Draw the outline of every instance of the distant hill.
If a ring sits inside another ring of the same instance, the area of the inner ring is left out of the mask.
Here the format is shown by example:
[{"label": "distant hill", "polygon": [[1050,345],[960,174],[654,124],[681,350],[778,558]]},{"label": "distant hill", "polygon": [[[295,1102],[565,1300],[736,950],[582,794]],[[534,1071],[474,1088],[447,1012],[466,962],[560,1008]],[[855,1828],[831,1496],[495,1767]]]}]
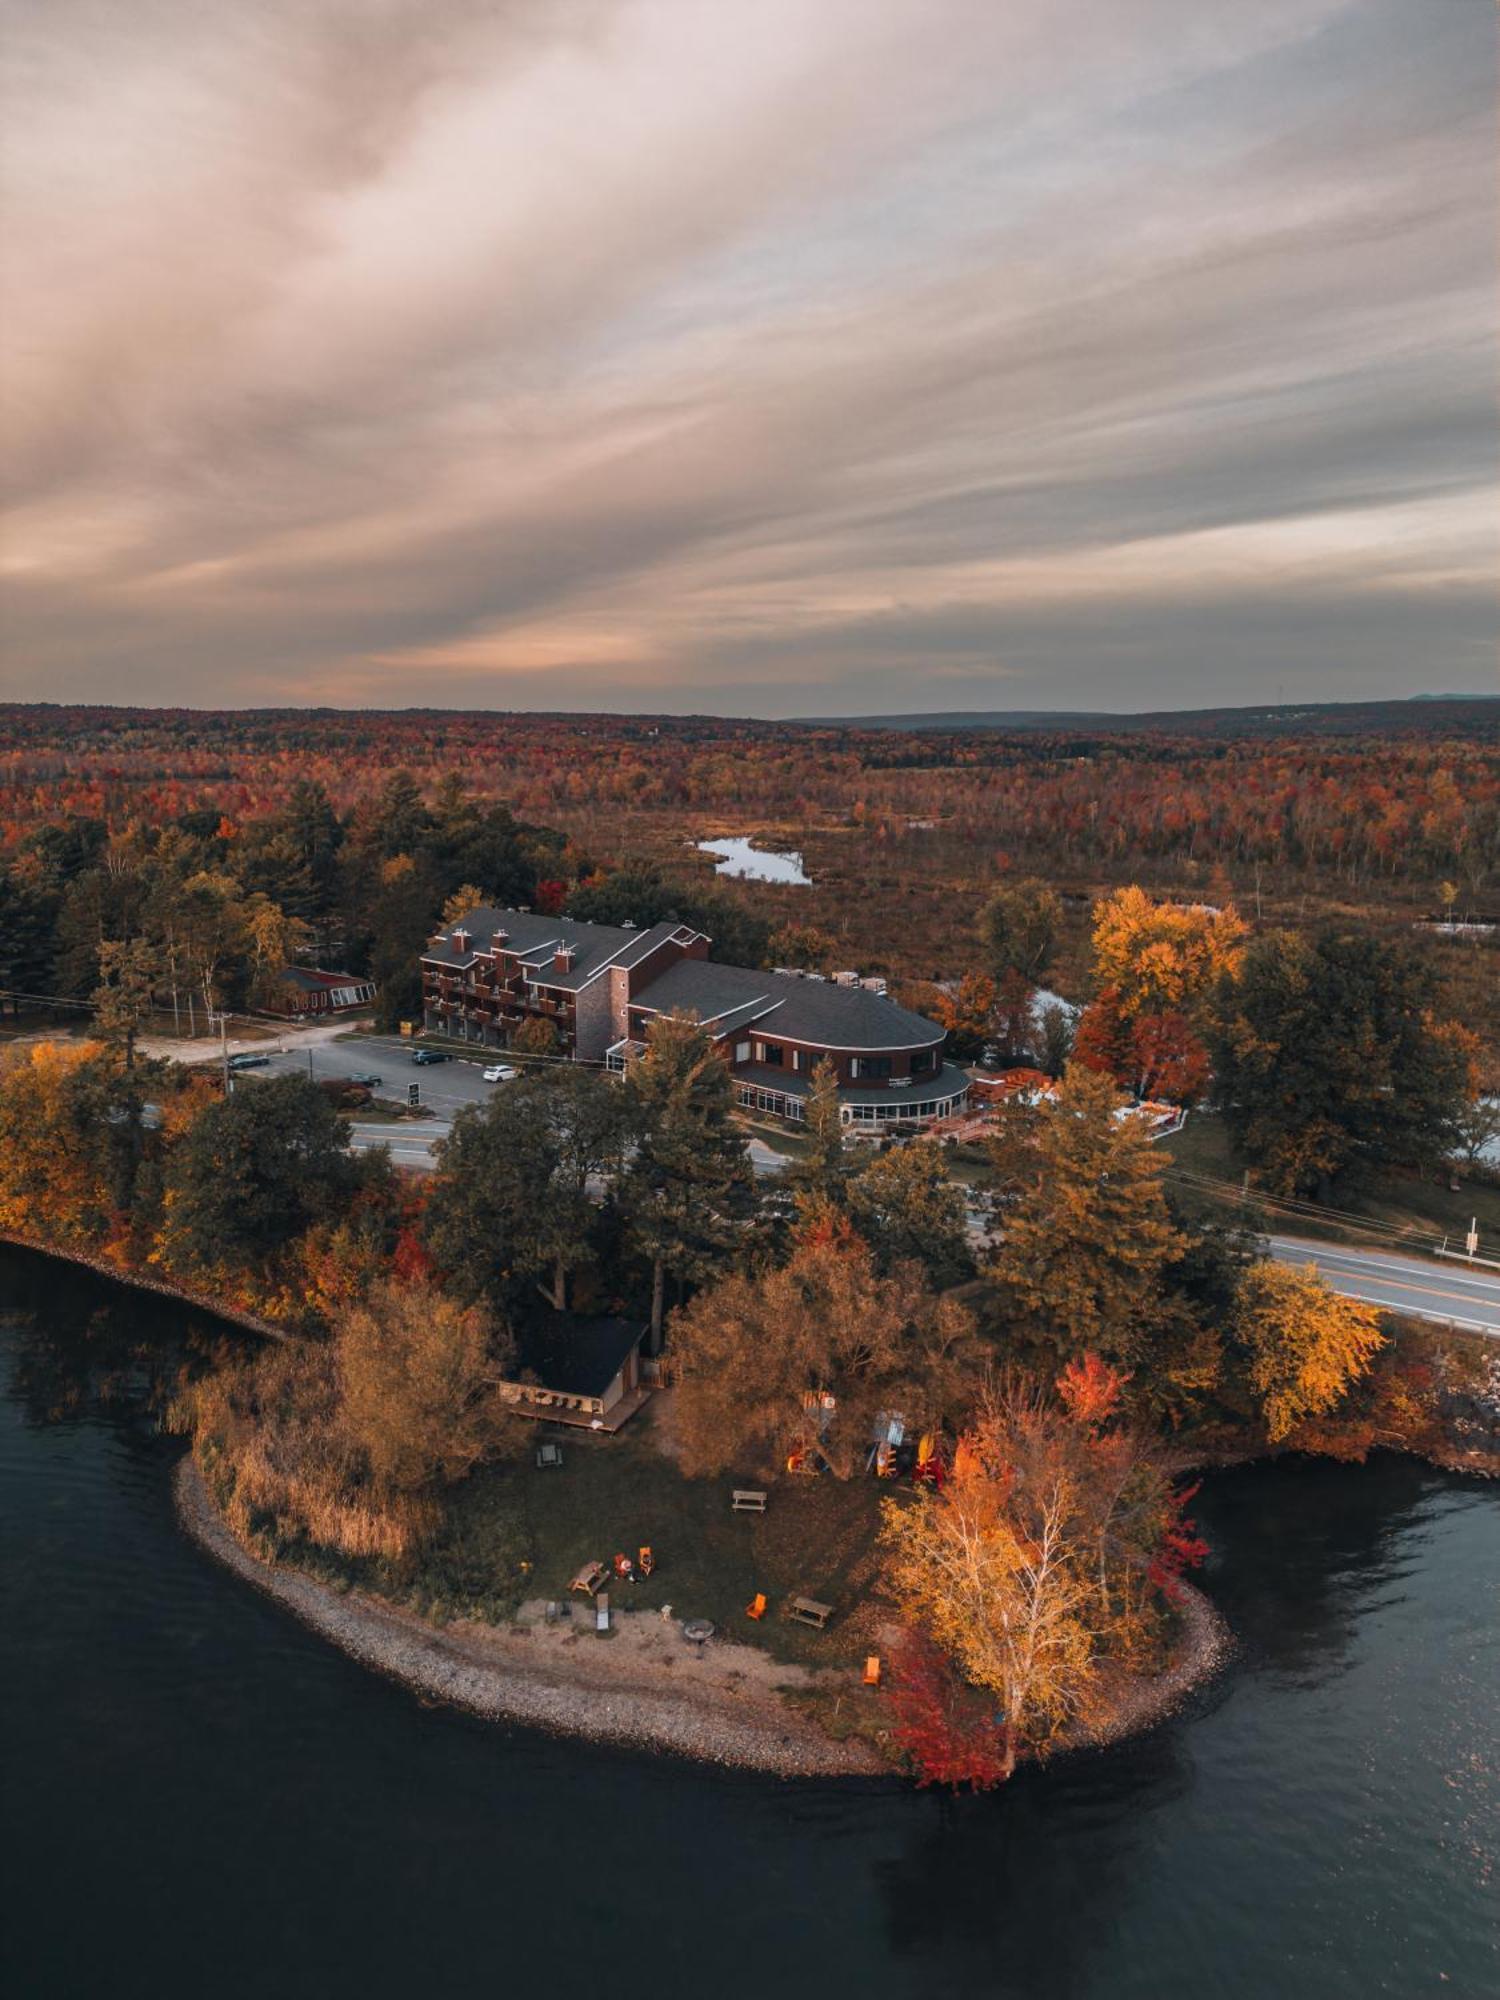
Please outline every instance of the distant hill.
[{"label": "distant hill", "polygon": [[1419,695],[1402,699],[1359,702],[1279,704],[1118,714],[1096,711],[963,711],[864,716],[797,718],[809,726],[902,732],[970,732],[978,730],[1158,734],[1179,736],[1352,735],[1395,733],[1500,735],[1500,693]]}]

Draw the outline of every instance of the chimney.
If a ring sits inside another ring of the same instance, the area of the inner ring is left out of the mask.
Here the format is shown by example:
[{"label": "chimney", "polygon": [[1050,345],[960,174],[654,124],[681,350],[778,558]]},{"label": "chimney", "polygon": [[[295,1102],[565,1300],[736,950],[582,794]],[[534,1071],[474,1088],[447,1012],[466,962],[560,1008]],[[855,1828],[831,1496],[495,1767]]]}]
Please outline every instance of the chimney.
[{"label": "chimney", "polygon": [[470,942],[470,934],[466,928],[460,925],[451,934],[452,944],[456,951],[463,955],[468,953]]},{"label": "chimney", "polygon": [[492,950],[497,953],[502,952],[508,943],[509,933],[505,928],[501,927],[495,930],[492,935]]},{"label": "chimney", "polygon": [[573,967],[573,950],[571,946],[566,944],[559,944],[556,948],[554,954],[554,971],[561,975],[570,973]]}]

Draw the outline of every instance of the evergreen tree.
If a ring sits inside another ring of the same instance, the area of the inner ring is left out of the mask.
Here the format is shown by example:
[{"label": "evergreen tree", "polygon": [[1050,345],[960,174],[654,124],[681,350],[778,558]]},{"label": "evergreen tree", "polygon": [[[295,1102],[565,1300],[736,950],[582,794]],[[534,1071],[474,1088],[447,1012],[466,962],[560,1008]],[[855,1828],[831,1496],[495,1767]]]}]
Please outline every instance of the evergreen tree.
[{"label": "evergreen tree", "polygon": [[652,1266],[651,1351],[660,1352],[667,1274],[680,1281],[701,1279],[731,1253],[756,1205],[754,1182],[743,1135],[734,1118],[733,1088],[729,1072],[704,1030],[692,1019],[674,1015],[653,1022],[645,1052],[630,1072],[628,1084],[634,1146],[619,1185],[631,1240]]},{"label": "evergreen tree", "polygon": [[792,1166],[785,1179],[800,1194],[836,1204],[841,1202],[850,1170],[836,1067],[826,1056],[816,1063],[811,1073],[811,1086],[804,1102],[803,1133],[808,1142],[808,1152]]},{"label": "evergreen tree", "polygon": [[1390,1165],[1435,1166],[1452,1150],[1465,1103],[1473,1094],[1472,1062],[1476,1045],[1464,1029],[1437,1017],[1438,980],[1427,962],[1401,941],[1365,933],[1326,933],[1314,939],[1281,930],[1257,938],[1248,950],[1240,977],[1228,991],[1214,1047],[1216,1095],[1236,1140],[1276,1193],[1311,1191],[1326,1200],[1336,1180],[1354,1182]]},{"label": "evergreen tree", "polygon": [[1003,1237],[991,1268],[1014,1328],[1024,1341],[1049,1349],[1064,1361],[1092,1351],[1107,1359],[1129,1362],[1140,1354],[1163,1314],[1163,1270],[1185,1247],[1168,1216],[1156,1154],[1138,1123],[1115,1116],[1123,1101],[1108,1078],[1074,1063],[1066,1072],[1054,1103],[1039,1121],[1036,1137],[1036,1178],[1022,1190],[1004,1216]]},{"label": "evergreen tree", "polygon": [[171,1155],[168,1177],[165,1249],[169,1264],[189,1273],[261,1268],[313,1223],[339,1215],[364,1177],[362,1167],[346,1150],[347,1128],[322,1092],[305,1077],[289,1075],[247,1085],[207,1107],[189,1127]]},{"label": "evergreen tree", "polygon": [[619,1160],[626,1108],[623,1093],[610,1081],[582,1070],[563,1069],[513,1081],[481,1108],[463,1110],[440,1149],[439,1168],[424,1208],[424,1236],[429,1250],[461,1298],[485,1297],[501,1308],[520,1306],[532,1281],[556,1310],[566,1310],[568,1275],[588,1260],[595,1213],[589,1181],[608,1172]]},{"label": "evergreen tree", "polygon": [[134,1068],[136,1039],[150,1016],[159,966],[154,948],[143,937],[126,940],[107,940],[100,945],[98,954],[100,982],[94,993],[95,1028],[101,1040],[122,1053],[126,1070]]},{"label": "evergreen tree", "polygon": [[855,1227],[872,1247],[879,1271],[889,1274],[898,1264],[910,1261],[922,1266],[931,1282],[939,1291],[973,1276],[974,1263],[968,1240],[966,1195],[963,1186],[954,1180],[937,1145],[918,1141],[870,1159],[847,1183],[847,1206]]}]

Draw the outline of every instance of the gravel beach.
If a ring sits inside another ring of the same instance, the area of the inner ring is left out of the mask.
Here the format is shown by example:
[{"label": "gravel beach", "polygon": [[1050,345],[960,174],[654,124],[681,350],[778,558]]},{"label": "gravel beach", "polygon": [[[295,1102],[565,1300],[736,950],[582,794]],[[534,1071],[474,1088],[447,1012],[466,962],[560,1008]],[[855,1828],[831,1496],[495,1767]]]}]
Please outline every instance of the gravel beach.
[{"label": "gravel beach", "polygon": [[786,1776],[890,1776],[889,1768],[863,1743],[834,1741],[784,1701],[775,1687],[811,1687],[815,1679],[806,1670],[773,1661],[757,1649],[713,1641],[701,1649],[684,1642],[679,1626],[649,1614],[622,1614],[614,1638],[598,1640],[582,1615],[553,1628],[539,1624],[508,1632],[456,1623],[440,1632],[404,1612],[356,1593],[342,1594],[293,1569],[270,1567],[246,1551],[225,1527],[189,1454],[179,1463],[173,1485],[182,1526],[205,1550],[363,1664],[397,1678],[423,1694],[492,1718]]}]

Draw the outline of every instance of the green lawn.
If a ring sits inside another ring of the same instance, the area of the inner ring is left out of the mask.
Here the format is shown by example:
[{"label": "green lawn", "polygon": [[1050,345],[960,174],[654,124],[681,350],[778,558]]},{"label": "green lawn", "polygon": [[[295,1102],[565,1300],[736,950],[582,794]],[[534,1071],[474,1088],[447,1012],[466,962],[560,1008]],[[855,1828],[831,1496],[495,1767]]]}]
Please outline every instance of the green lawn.
[{"label": "green lawn", "polygon": [[[772,1486],[765,1516],[731,1512],[731,1490],[760,1483],[748,1476],[688,1481],[653,1445],[653,1405],[649,1404],[618,1436],[607,1440],[576,1431],[526,1429],[524,1457],[481,1469],[451,1497],[448,1527],[421,1560],[421,1575],[406,1588],[419,1610],[502,1620],[526,1597],[566,1598],[572,1577],[585,1563],[652,1546],[657,1569],[647,1582],[609,1585],[617,1601],[652,1610],[669,1603],[676,1617],[707,1617],[729,1637],[762,1645],[779,1658],[817,1665],[848,1664],[867,1650],[850,1620],[878,1570],[879,1486],[875,1480],[785,1479]],[[835,1605],[836,1615],[823,1635],[786,1621],[780,1608],[789,1595],[809,1596]],[[533,1450],[545,1435],[561,1443],[561,1469],[538,1469]],[[761,1622],[748,1621],[744,1610],[758,1591],[767,1594],[771,1609]],[[370,1578],[388,1588],[397,1580]]]},{"label": "green lawn", "polygon": [[[1472,1217],[1478,1217],[1482,1254],[1500,1255],[1500,1188],[1467,1181],[1455,1193],[1446,1182],[1395,1172],[1360,1192],[1336,1190],[1332,1205],[1350,1219],[1270,1211],[1270,1225],[1283,1233],[1326,1237],[1372,1248],[1378,1241],[1419,1251],[1434,1248],[1444,1236],[1459,1245]],[[1246,1163],[1236,1151],[1222,1120],[1213,1114],[1193,1112],[1181,1132],[1160,1142],[1161,1153],[1186,1172],[1236,1184],[1242,1180]]]}]

